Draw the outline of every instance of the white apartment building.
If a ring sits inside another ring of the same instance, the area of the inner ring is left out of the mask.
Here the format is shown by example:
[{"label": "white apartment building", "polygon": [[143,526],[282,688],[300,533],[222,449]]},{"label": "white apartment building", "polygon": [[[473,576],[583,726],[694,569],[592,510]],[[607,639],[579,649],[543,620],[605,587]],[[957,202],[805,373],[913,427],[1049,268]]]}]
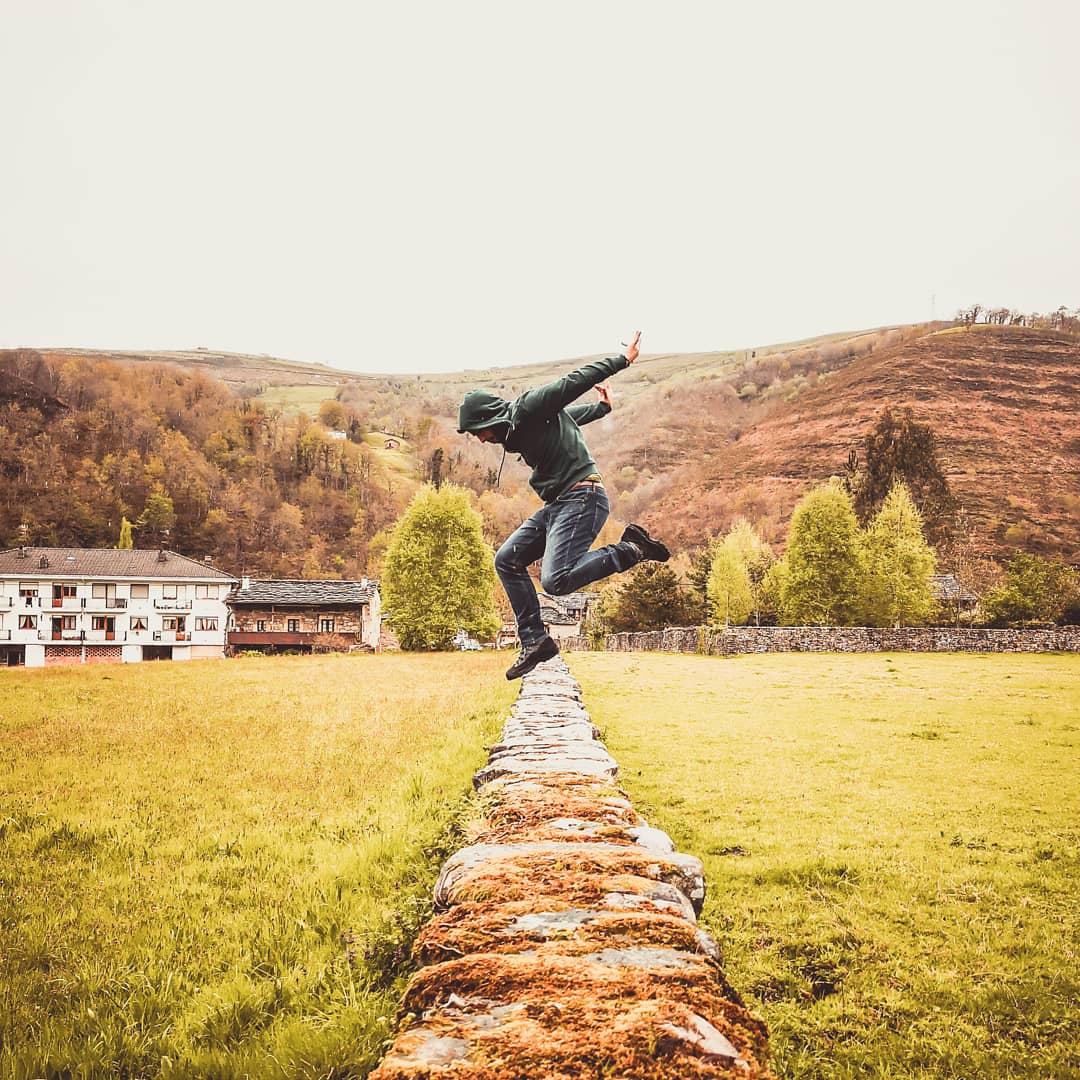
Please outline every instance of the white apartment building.
[{"label": "white apartment building", "polygon": [[189,659],[224,656],[228,611],[225,600],[237,580],[208,564],[165,550],[19,547],[0,551],[0,666],[46,666],[104,662],[133,662],[151,659]]}]

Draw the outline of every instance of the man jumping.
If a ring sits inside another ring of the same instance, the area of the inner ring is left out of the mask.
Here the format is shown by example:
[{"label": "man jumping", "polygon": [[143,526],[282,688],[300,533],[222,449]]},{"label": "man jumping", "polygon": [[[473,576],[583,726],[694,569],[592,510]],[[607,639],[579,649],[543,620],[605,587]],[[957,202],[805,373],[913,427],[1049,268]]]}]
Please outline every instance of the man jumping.
[{"label": "man jumping", "polygon": [[[508,680],[519,678],[559,652],[558,647],[545,630],[536,591],[526,569],[542,556],[541,585],[550,594],[564,595],[617,572],[625,571],[645,560],[668,561],[670,551],[638,524],[628,524],[618,543],[589,551],[609,515],[609,502],[599,474],[579,428],[612,412],[611,395],[603,381],[638,359],[639,330],[625,353],[590,363],[545,386],[529,390],[510,402],[482,389],[468,392],[460,405],[458,432],[503,445],[505,451],[516,453],[533,469],[529,483],[546,504],[527,520],[503,544],[495,556],[495,567],[515,615],[522,652],[506,673]],[[590,388],[595,388],[600,400],[592,404],[570,405]]]}]

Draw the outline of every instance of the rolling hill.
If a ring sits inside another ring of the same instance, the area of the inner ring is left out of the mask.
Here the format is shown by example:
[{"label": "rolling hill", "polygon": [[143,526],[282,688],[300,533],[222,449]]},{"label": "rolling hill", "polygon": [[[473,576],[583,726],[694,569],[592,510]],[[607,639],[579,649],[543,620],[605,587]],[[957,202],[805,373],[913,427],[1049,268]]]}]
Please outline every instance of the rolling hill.
[{"label": "rolling hill", "polygon": [[1076,561],[1080,554],[1080,343],[1074,337],[1034,328],[977,325],[939,329],[855,360],[790,400],[778,403],[696,469],[688,465],[676,489],[656,500],[646,516],[683,542],[695,542],[735,512],[776,514],[780,534],[796,500],[812,483],[842,472],[849,450],[857,448],[883,406],[910,407],[916,418],[933,426],[944,471],[974,530],[976,549],[996,554],[1015,546]]},{"label": "rolling hill", "polygon": [[[588,429],[589,442],[605,475],[616,521],[643,520],[681,546],[695,546],[742,514],[756,522],[770,541],[783,546],[792,508],[812,484],[842,471],[850,449],[857,449],[884,406],[911,407],[916,419],[934,427],[945,472],[971,526],[975,551],[999,555],[1015,547],[1080,560],[1080,339],[1054,331],[1013,326],[936,324],[857,331],[753,349],[689,354],[646,355],[615,379],[616,413]],[[52,364],[74,356],[128,363],[166,362],[206,373],[275,410],[316,414],[321,401],[336,398],[365,414],[373,430],[419,431],[430,416],[435,432],[416,442],[415,472],[423,476],[421,456],[442,440],[448,459],[463,453],[473,469],[498,465],[495,447],[466,447],[454,432],[457,401],[470,387],[485,386],[508,397],[552,379],[591,358],[435,375],[364,375],[273,358],[206,351],[126,353],[54,348],[37,352]],[[499,491],[523,504],[528,470],[510,460]]]}]

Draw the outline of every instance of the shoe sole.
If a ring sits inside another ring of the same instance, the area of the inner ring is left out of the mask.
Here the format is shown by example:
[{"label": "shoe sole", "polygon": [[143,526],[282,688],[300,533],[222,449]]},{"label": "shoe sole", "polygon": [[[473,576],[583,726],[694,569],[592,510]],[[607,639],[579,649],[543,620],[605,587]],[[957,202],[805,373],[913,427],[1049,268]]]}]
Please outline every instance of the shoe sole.
[{"label": "shoe sole", "polygon": [[637,527],[628,539],[642,549],[646,560],[663,562],[670,561],[670,550],[661,542],[651,537],[646,530]]}]

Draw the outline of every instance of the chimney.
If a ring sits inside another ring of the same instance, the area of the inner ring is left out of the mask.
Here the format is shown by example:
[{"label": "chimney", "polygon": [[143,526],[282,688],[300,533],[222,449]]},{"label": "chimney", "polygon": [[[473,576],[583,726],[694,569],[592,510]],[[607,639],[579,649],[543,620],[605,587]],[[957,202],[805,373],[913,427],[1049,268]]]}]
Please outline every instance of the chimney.
[{"label": "chimney", "polygon": [[206,555],[203,559],[203,563],[208,566],[212,566],[212,556]]},{"label": "chimney", "polygon": [[20,559],[25,559],[29,558],[29,554],[24,546],[19,546],[16,557]]},{"label": "chimney", "polygon": [[241,589],[245,590],[249,589],[251,584],[251,580],[250,576],[244,575],[241,578]]},{"label": "chimney", "polygon": [[168,558],[168,554],[164,547],[161,547],[157,555],[157,562],[162,563],[166,562]]},{"label": "chimney", "polygon": [[46,569],[50,567],[49,559],[47,555],[42,555],[39,560],[39,569]]}]

